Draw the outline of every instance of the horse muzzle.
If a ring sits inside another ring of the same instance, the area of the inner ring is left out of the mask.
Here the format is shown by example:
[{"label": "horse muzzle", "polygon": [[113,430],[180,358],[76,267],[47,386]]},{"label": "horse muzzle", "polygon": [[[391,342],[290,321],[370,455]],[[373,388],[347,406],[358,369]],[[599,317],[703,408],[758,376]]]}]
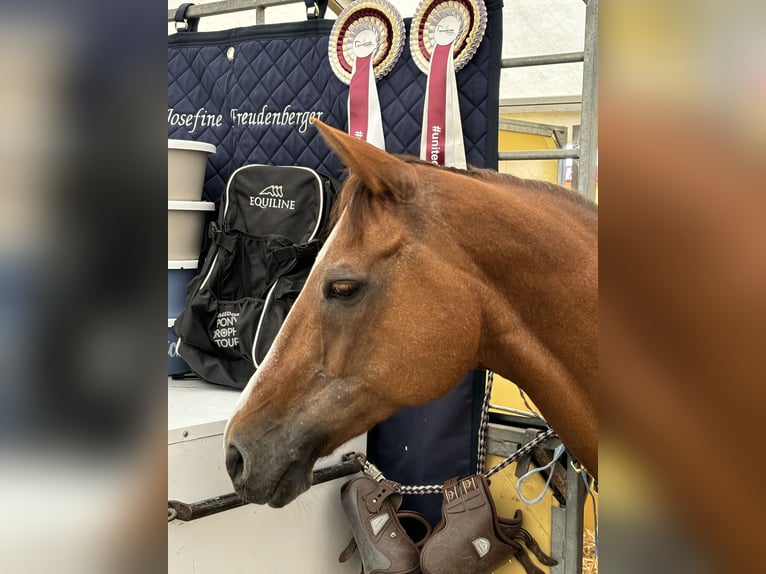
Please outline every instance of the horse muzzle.
[{"label": "horse muzzle", "polygon": [[236,493],[246,501],[258,504],[267,504],[276,508],[283,507],[309,488],[312,480],[312,469],[319,450],[319,439],[305,436],[288,439],[282,438],[269,440],[254,438],[245,440],[235,435],[228,437],[225,446],[225,458],[226,468]]}]

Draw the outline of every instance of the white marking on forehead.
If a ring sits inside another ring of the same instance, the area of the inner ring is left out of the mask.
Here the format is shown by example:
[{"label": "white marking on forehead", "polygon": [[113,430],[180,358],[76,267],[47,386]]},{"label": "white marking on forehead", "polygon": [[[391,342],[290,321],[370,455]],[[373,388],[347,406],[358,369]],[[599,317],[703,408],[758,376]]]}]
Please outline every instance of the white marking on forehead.
[{"label": "white marking on forehead", "polygon": [[[259,372],[268,366],[269,363],[273,360],[272,357],[278,354],[277,348],[279,344],[279,333],[278,333],[269,350],[261,363],[259,368],[250,378],[240,395],[227,422],[224,436],[227,436],[228,427],[231,420],[246,404],[256,385],[256,379]],[[292,307],[285,318],[285,322],[292,311]]]},{"label": "white marking on forehead", "polygon": [[312,273],[324,259],[331,245],[337,238],[338,230],[341,226],[342,221],[346,216],[346,210],[341,215],[333,229],[330,235],[324,244],[322,248],[318,254],[312,269]]},{"label": "white marking on forehead", "polygon": [[[226,437],[230,421],[238,411],[244,407],[253,391],[258,371],[250,379],[245,387],[242,391],[227,422],[223,437]],[[345,215],[345,210],[318,254],[312,269],[307,278],[306,283],[308,283],[311,277],[324,258],[332,243],[336,238],[342,220]],[[268,363],[272,361],[274,356],[278,355],[281,346],[281,338],[280,333],[278,333],[269,350],[258,370],[260,371],[267,367]],[[299,302],[303,292],[302,290],[293,306],[289,311],[285,319],[285,323],[289,319],[290,315]]]}]

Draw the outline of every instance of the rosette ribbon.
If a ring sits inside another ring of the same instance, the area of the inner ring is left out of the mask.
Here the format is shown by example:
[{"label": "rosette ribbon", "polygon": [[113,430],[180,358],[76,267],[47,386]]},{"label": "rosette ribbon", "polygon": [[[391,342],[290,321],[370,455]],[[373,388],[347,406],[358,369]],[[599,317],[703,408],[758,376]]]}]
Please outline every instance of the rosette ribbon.
[{"label": "rosette ribbon", "polygon": [[436,44],[432,53],[428,72],[425,103],[422,128],[420,158],[435,164],[465,169],[467,167],[453,55],[454,40],[446,44]]},{"label": "rosette ribbon", "polygon": [[421,136],[420,157],[425,161],[440,165],[466,169],[467,165],[460,110],[456,74],[473,56],[481,43],[486,27],[486,7],[483,0],[421,0],[412,21],[410,39],[410,48],[415,62],[427,77]]},{"label": "rosette ribbon", "polygon": [[363,56],[358,56],[354,59],[351,78],[349,86],[348,107],[348,118],[349,134],[372,144],[381,149],[385,149],[381,111],[372,62],[374,50],[373,53]]},{"label": "rosette ribbon", "polygon": [[331,66],[336,76],[343,82],[349,85],[348,102],[348,133],[385,150],[381,109],[376,82],[392,70],[403,50],[405,31],[402,16],[388,0],[353,0],[339,15],[330,34],[328,53]]}]

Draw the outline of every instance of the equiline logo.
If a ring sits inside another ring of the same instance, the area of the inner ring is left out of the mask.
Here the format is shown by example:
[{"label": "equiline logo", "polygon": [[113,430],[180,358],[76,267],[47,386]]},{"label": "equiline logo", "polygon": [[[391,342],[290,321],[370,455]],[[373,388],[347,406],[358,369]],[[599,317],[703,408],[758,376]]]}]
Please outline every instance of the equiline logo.
[{"label": "equiline logo", "polygon": [[259,193],[260,196],[269,196],[279,198],[283,198],[283,186],[272,185],[265,188],[261,191]]},{"label": "equiline logo", "polygon": [[283,186],[277,185],[270,185],[259,192],[257,196],[250,196],[250,206],[255,206],[264,209],[268,208],[295,210],[295,200],[290,200],[284,199]]}]

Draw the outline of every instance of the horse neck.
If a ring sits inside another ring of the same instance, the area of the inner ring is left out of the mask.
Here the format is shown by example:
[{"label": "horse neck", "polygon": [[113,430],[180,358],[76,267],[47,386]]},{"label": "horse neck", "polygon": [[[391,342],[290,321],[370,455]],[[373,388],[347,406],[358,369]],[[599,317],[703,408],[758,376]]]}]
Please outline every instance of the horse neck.
[{"label": "horse neck", "polygon": [[[482,334],[477,357],[479,363],[512,380],[527,391],[541,409],[546,410],[544,403],[563,400],[576,403],[581,411],[595,410],[595,382],[597,355],[597,217],[594,210],[561,194],[525,184],[502,184],[489,179],[472,179],[441,184],[433,199],[438,213],[434,225],[441,226],[442,256],[452,258],[461,281],[473,282],[482,312]],[[448,179],[459,176],[444,173]]]}]

